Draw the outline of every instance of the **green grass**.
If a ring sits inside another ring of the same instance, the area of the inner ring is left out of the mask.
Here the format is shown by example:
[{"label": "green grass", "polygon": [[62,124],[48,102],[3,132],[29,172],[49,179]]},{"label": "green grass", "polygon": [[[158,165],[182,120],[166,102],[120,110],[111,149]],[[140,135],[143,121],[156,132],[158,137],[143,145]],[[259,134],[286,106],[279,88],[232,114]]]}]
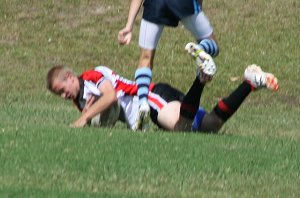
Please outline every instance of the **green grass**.
[{"label": "green grass", "polygon": [[21,128],[15,133],[11,133],[1,138],[1,156],[5,156],[1,159],[1,192],[9,196],[16,193],[38,197],[46,194],[73,196],[101,196],[112,195],[124,197],[174,197],[178,196],[189,197],[198,197],[202,195],[211,196],[237,196],[241,195],[250,196],[291,196],[299,193],[299,155],[300,150],[299,141],[283,138],[266,138],[231,136],[218,136],[202,135],[200,139],[198,134],[183,134],[153,133],[145,134],[120,132],[112,130],[104,130],[100,133],[90,129],[73,130],[68,128],[54,127],[50,129],[41,127],[28,133],[26,128]]},{"label": "green grass", "polygon": [[[253,1],[204,1],[204,8],[212,23],[221,49],[220,54],[216,59],[218,71],[213,81],[206,87],[201,103],[207,110],[212,109],[220,97],[224,97],[237,86],[242,79],[244,68],[250,63],[258,63],[266,70],[277,74],[280,84],[280,90],[275,93],[264,90],[253,93],[230,120],[224,126],[218,135],[212,135],[185,133],[167,133],[159,130],[153,126],[148,133],[132,133],[121,125],[114,129],[98,129],[94,128],[72,129],[67,126],[80,115],[70,102],[63,101],[47,92],[45,86],[45,76],[49,68],[54,64],[62,64],[72,67],[78,73],[97,65],[106,65],[128,78],[132,79],[138,60],[139,52],[137,44],[139,27],[137,22],[134,31],[134,39],[131,45],[124,47],[118,46],[116,39],[118,30],[125,25],[129,5],[129,1],[112,0],[90,1],[71,0],[59,1],[39,1],[35,0],[13,1],[0,0],[0,119],[0,197],[299,197],[300,151],[300,125],[298,120],[300,108],[299,65],[300,61],[298,35],[300,31],[298,12],[300,5],[298,0],[276,1],[257,0]],[[180,26],[176,29],[170,28],[165,29],[157,50],[154,72],[154,81],[167,82],[184,91],[188,89],[194,76],[194,63],[183,51],[185,43],[192,41],[191,35]],[[237,77],[238,81],[232,81],[230,77]]]}]

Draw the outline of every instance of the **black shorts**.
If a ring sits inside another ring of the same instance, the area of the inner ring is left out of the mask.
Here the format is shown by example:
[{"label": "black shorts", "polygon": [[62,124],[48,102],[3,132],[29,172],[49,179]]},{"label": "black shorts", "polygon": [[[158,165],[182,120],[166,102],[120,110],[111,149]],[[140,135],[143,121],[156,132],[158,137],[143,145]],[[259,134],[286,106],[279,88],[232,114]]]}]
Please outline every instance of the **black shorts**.
[{"label": "black shorts", "polygon": [[176,27],[177,26],[179,21],[184,18],[186,17],[200,12],[200,6],[197,0],[145,0],[143,5],[144,7],[143,15],[143,19],[156,24],[162,24],[164,25]]},{"label": "black shorts", "polygon": [[[157,83],[153,88],[151,91],[152,92],[159,95],[162,98],[168,103],[172,101],[178,101],[182,102],[185,96],[182,92],[172,87],[168,84],[162,83]],[[150,111],[150,116],[152,121],[161,128],[162,128],[159,124],[157,119],[158,113],[156,109],[151,108]]]}]

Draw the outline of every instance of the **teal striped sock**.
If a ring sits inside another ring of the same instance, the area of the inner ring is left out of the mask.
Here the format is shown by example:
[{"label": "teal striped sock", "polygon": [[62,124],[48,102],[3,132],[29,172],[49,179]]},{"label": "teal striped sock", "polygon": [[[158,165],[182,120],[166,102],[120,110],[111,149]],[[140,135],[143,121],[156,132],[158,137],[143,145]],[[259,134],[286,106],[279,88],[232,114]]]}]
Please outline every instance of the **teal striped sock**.
[{"label": "teal striped sock", "polygon": [[152,73],[151,69],[147,67],[142,67],[144,68],[138,68],[135,73],[135,80],[137,84],[138,88],[137,95],[138,95],[140,104],[143,102],[147,102],[148,100],[148,96],[149,88],[152,78]]},{"label": "teal striped sock", "polygon": [[207,38],[209,39],[204,39],[200,41],[199,45],[205,52],[209,54],[213,57],[216,57],[218,55],[219,51],[219,49],[217,43],[212,39],[211,39]]}]

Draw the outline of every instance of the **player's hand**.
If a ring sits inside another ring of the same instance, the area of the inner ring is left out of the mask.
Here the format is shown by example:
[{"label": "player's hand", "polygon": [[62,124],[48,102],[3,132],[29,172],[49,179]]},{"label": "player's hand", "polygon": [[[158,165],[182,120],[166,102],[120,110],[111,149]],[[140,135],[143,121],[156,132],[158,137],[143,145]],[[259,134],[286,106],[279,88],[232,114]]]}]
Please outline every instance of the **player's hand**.
[{"label": "player's hand", "polygon": [[125,28],[121,30],[120,30],[118,34],[118,40],[119,44],[126,45],[128,45],[131,41],[132,37],[132,33],[130,29],[126,28]]},{"label": "player's hand", "polygon": [[80,118],[74,122],[71,124],[70,123],[70,127],[75,128],[81,128],[87,125],[87,120],[82,118]]}]

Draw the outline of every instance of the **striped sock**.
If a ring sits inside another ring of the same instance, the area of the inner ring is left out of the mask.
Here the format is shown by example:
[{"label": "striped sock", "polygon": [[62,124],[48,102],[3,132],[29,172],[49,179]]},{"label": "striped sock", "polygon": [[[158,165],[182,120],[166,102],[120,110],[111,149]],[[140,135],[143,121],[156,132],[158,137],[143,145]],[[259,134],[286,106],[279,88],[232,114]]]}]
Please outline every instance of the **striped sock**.
[{"label": "striped sock", "polygon": [[148,96],[149,88],[152,78],[152,72],[150,68],[146,67],[141,67],[143,68],[138,68],[135,73],[135,80],[137,84],[138,88],[137,95],[138,95],[140,104],[148,101]]},{"label": "striped sock", "polygon": [[199,45],[205,52],[209,54],[213,57],[216,57],[218,55],[219,51],[219,49],[217,43],[212,39],[206,38],[208,39],[204,39],[200,41]]}]

